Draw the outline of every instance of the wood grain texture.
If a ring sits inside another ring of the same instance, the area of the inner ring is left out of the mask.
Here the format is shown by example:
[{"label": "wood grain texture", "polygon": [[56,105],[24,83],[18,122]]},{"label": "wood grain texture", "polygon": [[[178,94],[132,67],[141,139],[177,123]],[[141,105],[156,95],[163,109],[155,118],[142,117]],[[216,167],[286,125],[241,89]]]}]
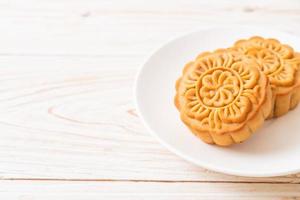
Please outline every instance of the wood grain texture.
[{"label": "wood grain texture", "polygon": [[300,4],[298,0],[280,1],[282,0],[255,1],[249,0],[245,1],[227,0],[221,2],[217,0],[207,1],[163,0],[165,1],[155,0],[151,1],[127,0],[126,2],[118,0],[106,1],[91,0],[87,1],[79,0],[70,1],[66,0],[58,1],[38,0],[20,1],[0,2],[0,20],[2,27],[0,42],[0,54],[35,55],[76,55],[80,56],[95,55],[145,55],[170,38],[196,29],[204,29],[211,26],[243,24],[267,27],[273,27],[296,34],[300,32],[298,27],[300,18]]},{"label": "wood grain texture", "polygon": [[[251,178],[237,177],[211,172],[188,163],[169,152],[150,136],[142,125],[135,111],[133,100],[133,86],[136,73],[139,67],[148,54],[166,40],[192,30],[207,28],[211,26],[244,24],[276,28],[295,34],[300,34],[300,2],[295,0],[285,1],[231,1],[211,1],[159,0],[150,1],[128,0],[124,1],[74,0],[33,0],[21,1],[0,1],[0,22],[1,26],[0,53],[0,176],[3,180],[0,184],[0,194],[7,195],[13,199],[86,199],[86,194],[92,199],[109,196],[105,199],[119,199],[111,193],[127,193],[122,199],[140,199],[138,195],[130,195],[138,188],[144,199],[153,199],[153,194],[158,199],[175,199],[167,195],[161,196],[156,195],[169,191],[183,199],[194,199],[195,195],[201,199],[241,199],[292,199],[299,195],[300,174],[273,178]],[[80,191],[87,192],[80,197]]]},{"label": "wood grain texture", "polygon": [[126,199],[131,200],[144,199],[148,200],[153,199],[163,200],[170,199],[181,199],[185,200],[198,199],[211,200],[220,199],[233,199],[252,200],[256,199],[263,200],[297,200],[300,194],[300,186],[297,184],[246,184],[242,183],[238,184],[230,183],[162,183],[136,182],[91,182],[77,181],[73,182],[41,181],[2,181],[0,184],[1,188],[0,193],[0,197],[15,200],[24,200],[53,199],[60,200],[71,199],[75,200],[98,199]]}]

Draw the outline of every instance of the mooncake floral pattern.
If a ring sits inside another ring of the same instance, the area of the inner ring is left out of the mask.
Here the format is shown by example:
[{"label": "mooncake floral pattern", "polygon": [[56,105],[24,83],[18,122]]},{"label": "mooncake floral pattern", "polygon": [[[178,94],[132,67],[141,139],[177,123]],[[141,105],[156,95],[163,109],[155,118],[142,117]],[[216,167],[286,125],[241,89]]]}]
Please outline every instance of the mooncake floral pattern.
[{"label": "mooncake floral pattern", "polygon": [[253,105],[258,104],[260,96],[260,84],[256,83],[260,80],[261,75],[256,67],[249,66],[248,60],[235,53],[223,52],[201,56],[196,60],[190,70],[187,70],[182,80],[185,85],[184,98],[185,100],[183,112],[190,118],[197,120],[201,125],[201,129],[206,130],[219,131],[228,124],[242,122],[246,120],[250,110]]},{"label": "mooncake floral pattern", "polygon": [[199,86],[200,90],[198,91],[199,93],[200,99],[202,99],[203,104],[210,107],[220,107],[225,106],[232,102],[238,95],[240,90],[240,84],[241,84],[238,77],[231,71],[222,69],[215,69],[217,70],[212,70],[208,73],[207,73],[201,78],[199,82]]}]

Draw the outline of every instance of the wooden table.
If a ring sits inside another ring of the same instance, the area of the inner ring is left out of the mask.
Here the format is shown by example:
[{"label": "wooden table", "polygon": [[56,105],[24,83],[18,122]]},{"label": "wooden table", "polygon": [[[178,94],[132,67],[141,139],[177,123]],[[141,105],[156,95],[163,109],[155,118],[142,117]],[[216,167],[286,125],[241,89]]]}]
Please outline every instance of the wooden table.
[{"label": "wooden table", "polygon": [[244,24],[276,28],[298,35],[300,34],[300,1],[292,0],[261,1],[257,0],[238,1],[162,0],[143,1],[139,0],[36,0],[20,1],[0,1],[0,25],[1,29],[0,46],[0,170],[0,199],[28,200],[47,199],[78,200],[95,199],[181,199],[229,199],[297,199],[300,194],[300,174],[273,178],[248,178],[231,176],[208,171],[187,162],[169,152],[150,136],[142,125],[133,104],[133,83],[138,68],[150,52],[169,39],[189,31],[206,28],[210,26]]}]

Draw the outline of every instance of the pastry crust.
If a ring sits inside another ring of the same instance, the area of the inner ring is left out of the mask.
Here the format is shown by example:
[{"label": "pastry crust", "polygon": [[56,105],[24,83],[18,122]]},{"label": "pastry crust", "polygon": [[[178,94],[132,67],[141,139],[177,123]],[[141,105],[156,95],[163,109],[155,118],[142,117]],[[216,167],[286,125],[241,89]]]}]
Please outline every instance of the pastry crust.
[{"label": "pastry crust", "polygon": [[179,111],[182,120],[194,134],[200,138],[205,142],[211,144],[216,144],[222,146],[226,146],[244,141],[252,135],[263,123],[272,110],[272,92],[266,76],[258,68],[256,63],[248,59],[240,53],[229,50],[218,50],[212,53],[206,52],[198,56],[194,61],[187,64],[184,69],[181,77],[176,83],[176,89],[175,104]]},{"label": "pastry crust", "polygon": [[273,94],[273,109],[269,117],[277,117],[285,114],[291,109],[295,108],[300,100],[300,75],[299,71],[300,59],[300,54],[294,52],[290,46],[282,44],[276,39],[265,39],[261,37],[256,36],[246,40],[240,40],[235,43],[232,49],[236,50],[244,54],[257,62],[258,66],[268,77],[272,88]]}]

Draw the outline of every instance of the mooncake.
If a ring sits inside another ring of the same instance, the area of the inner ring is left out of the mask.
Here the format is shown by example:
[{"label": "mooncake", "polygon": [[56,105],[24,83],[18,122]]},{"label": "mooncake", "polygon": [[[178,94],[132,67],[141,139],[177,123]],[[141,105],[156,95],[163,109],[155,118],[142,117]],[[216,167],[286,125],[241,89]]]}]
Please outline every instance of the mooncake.
[{"label": "mooncake", "polygon": [[277,117],[282,115],[286,113],[291,109],[295,108],[300,100],[300,74],[299,70],[300,58],[299,54],[294,52],[294,50],[289,46],[281,43],[275,39],[265,39],[261,37],[256,36],[246,40],[240,40],[235,43],[233,49],[243,53],[254,60],[259,68],[261,70],[266,74],[270,82],[272,88],[273,98],[273,108],[269,118],[273,117]]},{"label": "mooncake", "polygon": [[219,50],[214,52],[207,52],[200,55],[193,61],[188,63],[184,68],[181,76],[176,83],[176,89],[175,104],[180,113],[181,119],[192,132],[206,143],[215,144],[222,146],[227,146],[236,143],[241,143],[250,137],[263,123],[270,113],[272,108],[272,92],[268,79],[264,73],[257,67],[257,63],[248,58],[239,52],[227,50]]}]

